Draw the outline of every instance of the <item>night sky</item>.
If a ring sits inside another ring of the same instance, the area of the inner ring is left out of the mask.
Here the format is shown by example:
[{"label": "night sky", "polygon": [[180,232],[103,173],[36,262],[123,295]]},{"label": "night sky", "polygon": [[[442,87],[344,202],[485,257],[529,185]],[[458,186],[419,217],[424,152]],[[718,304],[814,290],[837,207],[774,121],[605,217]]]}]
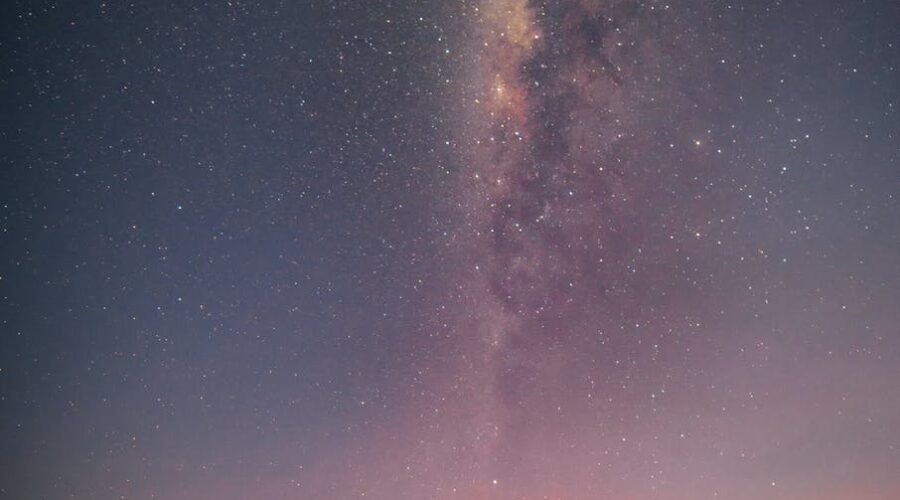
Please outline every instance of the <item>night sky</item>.
[{"label": "night sky", "polygon": [[0,8],[0,499],[599,500],[897,500],[900,492],[900,2],[892,0],[398,0],[46,2],[8,0]]}]

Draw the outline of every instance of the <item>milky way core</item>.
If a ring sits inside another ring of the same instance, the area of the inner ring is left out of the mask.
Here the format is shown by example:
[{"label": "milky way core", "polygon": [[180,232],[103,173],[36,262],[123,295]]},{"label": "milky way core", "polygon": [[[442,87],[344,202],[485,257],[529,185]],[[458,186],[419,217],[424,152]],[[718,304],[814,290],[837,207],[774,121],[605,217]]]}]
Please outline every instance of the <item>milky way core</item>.
[{"label": "milky way core", "polygon": [[898,500],[900,491],[900,4],[894,0],[482,0],[136,1],[125,3],[6,2],[0,34],[0,241],[0,433],[0,499],[585,500]]}]

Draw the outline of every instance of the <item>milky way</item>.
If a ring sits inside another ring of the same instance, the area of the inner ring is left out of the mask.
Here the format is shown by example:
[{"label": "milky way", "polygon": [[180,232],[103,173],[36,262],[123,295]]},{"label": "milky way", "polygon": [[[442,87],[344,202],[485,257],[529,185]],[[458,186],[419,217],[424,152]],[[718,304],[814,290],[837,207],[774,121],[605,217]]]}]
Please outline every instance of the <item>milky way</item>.
[{"label": "milky way", "polygon": [[0,425],[3,440],[0,497],[97,499],[654,500],[894,500],[900,496],[900,205],[900,6],[893,1],[493,0],[401,2],[317,0],[306,2],[132,2],[128,6],[12,3],[3,15],[0,134],[3,256],[0,265]]},{"label": "milky way", "polygon": [[[450,292],[456,301],[451,334],[459,363],[453,367],[447,396],[454,427],[431,438],[462,452],[439,467],[458,472],[445,487],[465,498],[596,498],[618,492],[604,476],[615,463],[633,465],[640,458],[627,452],[627,437],[646,425],[664,427],[652,402],[671,385],[680,386],[691,375],[668,362],[673,350],[683,361],[692,348],[688,336],[699,312],[683,273],[690,255],[680,241],[695,238],[696,212],[704,193],[670,182],[674,177],[705,175],[706,161],[690,152],[675,151],[661,131],[678,121],[679,108],[699,105],[676,91],[685,84],[662,63],[667,51],[685,51],[659,26],[660,16],[628,3],[591,2],[541,6],[520,1],[490,2],[474,7],[463,111],[457,139],[464,164],[452,196],[465,216],[452,242],[460,267]],[[656,475],[658,443],[637,443],[647,454],[640,466],[648,479]],[[636,407],[651,410],[641,423]],[[439,418],[434,428],[448,425]]]}]

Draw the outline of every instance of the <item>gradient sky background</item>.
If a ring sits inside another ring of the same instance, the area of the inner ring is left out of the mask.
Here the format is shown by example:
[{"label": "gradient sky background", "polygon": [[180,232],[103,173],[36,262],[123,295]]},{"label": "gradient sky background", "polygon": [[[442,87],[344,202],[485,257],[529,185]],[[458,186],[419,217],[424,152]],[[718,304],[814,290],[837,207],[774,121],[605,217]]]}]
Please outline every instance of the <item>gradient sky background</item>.
[{"label": "gradient sky background", "polygon": [[583,0],[112,2],[10,2],[0,5],[0,433],[0,497],[13,499],[740,500],[896,500],[900,492],[900,6],[892,0],[690,1]]}]

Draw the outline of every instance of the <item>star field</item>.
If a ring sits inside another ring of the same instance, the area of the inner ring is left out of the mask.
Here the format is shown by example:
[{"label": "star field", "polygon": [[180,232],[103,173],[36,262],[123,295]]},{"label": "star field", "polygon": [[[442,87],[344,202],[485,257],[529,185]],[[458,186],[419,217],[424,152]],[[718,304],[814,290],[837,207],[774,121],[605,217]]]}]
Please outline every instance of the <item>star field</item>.
[{"label": "star field", "polygon": [[3,437],[0,498],[71,499],[751,500],[891,500],[900,496],[900,301],[900,6],[890,1],[575,0],[345,1],[306,2],[7,3],[0,17],[0,162],[0,428]]}]

